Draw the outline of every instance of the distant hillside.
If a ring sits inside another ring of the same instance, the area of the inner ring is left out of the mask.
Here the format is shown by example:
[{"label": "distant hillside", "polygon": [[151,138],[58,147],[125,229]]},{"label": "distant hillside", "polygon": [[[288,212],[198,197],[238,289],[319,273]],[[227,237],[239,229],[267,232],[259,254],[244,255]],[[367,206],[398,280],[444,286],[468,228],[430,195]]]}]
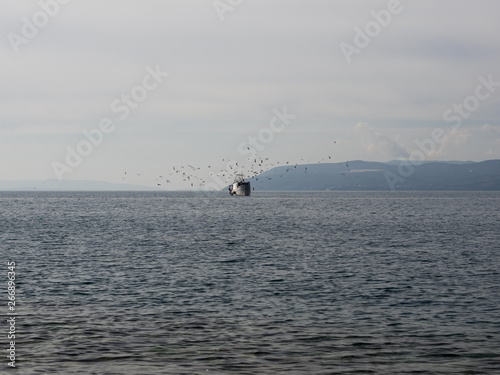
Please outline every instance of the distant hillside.
[{"label": "distant hillside", "polygon": [[[391,161],[386,163],[359,161],[351,161],[347,163],[327,163],[292,165],[276,167],[251,179],[252,186],[256,191],[263,190],[271,191],[275,190],[316,191],[332,190],[337,191],[360,190],[391,190],[389,183],[393,184],[395,190],[401,191],[422,190],[500,190],[500,160],[491,160],[480,162],[427,162],[413,166],[414,170],[410,172],[405,169],[400,174],[401,161]],[[82,180],[53,180],[42,181],[0,181],[0,191],[157,191],[157,189],[145,186]],[[404,172],[409,172],[405,177]],[[388,183],[387,176],[391,179]]]},{"label": "distant hillside", "polygon": [[491,160],[481,162],[427,162],[413,166],[413,171],[404,170],[398,171],[402,163],[393,161],[386,163],[359,161],[353,161],[346,163],[291,165],[276,167],[250,180],[255,190],[381,190],[391,190],[390,183],[392,183],[395,190],[409,191],[414,190],[500,190],[500,160]]},{"label": "distant hillside", "polygon": [[140,191],[155,190],[149,187],[127,184],[121,184],[98,181],[78,180],[64,180],[60,181],[55,179],[42,181],[0,181],[0,191],[31,191],[35,190],[44,191]]}]

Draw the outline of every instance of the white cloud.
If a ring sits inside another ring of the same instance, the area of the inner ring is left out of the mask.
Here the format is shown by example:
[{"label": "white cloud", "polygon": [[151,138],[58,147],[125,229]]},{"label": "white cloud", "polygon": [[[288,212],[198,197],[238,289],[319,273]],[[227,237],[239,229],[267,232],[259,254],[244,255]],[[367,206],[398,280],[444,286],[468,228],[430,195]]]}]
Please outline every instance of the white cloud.
[{"label": "white cloud", "polygon": [[445,151],[447,151],[452,146],[456,147],[464,145],[467,141],[467,140],[471,138],[471,134],[467,130],[463,129],[454,128],[449,130],[443,138],[446,140],[440,144],[438,149],[434,152],[428,156],[435,157],[445,155]]},{"label": "white cloud", "polygon": [[490,135],[494,137],[495,141],[496,140],[500,139],[500,126],[493,126],[489,124],[486,124],[482,126],[482,130],[486,132]]},{"label": "white cloud", "polygon": [[374,130],[368,125],[365,123],[358,123],[355,127],[356,132],[360,137],[364,147],[370,153],[376,153],[390,156],[388,157],[402,158],[406,158],[410,155],[407,150],[392,139]]}]

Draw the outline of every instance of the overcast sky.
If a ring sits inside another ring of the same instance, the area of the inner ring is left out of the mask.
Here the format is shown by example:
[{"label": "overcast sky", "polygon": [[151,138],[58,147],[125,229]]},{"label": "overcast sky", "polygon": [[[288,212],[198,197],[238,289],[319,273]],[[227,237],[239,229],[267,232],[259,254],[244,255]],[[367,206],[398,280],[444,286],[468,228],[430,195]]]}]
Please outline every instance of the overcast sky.
[{"label": "overcast sky", "polygon": [[[419,143],[427,145],[421,153],[428,160],[481,160],[500,159],[500,2],[494,0],[390,1],[276,0],[44,0],[40,1],[4,1],[0,3],[1,44],[0,127],[0,180],[57,178],[57,169],[63,179],[90,179],[121,182],[127,170],[127,182],[155,186],[153,177],[171,172],[175,166],[188,164],[206,171],[209,165],[224,168],[226,160],[244,162],[256,147],[260,158],[293,163],[357,160],[387,161],[414,155]],[[434,129],[442,129],[440,143],[431,139]],[[95,135],[93,146],[82,130]],[[68,149],[80,154],[68,160]]]}]

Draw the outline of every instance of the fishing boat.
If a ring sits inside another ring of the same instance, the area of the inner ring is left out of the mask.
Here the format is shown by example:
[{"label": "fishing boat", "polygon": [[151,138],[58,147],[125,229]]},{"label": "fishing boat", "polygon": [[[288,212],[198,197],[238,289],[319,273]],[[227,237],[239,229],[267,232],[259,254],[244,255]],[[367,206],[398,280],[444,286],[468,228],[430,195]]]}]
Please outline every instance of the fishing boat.
[{"label": "fishing boat", "polygon": [[251,188],[250,181],[245,181],[243,174],[237,174],[232,185],[229,186],[229,191],[230,195],[243,196],[250,196],[251,190]]}]

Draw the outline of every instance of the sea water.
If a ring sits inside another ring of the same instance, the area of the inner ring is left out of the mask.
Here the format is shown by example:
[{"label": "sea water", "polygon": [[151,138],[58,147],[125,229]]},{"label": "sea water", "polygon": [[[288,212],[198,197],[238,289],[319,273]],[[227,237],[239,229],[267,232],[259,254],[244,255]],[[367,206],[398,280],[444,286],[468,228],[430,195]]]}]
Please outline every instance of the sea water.
[{"label": "sea water", "polygon": [[[0,285],[4,285],[2,316],[7,317],[7,262],[15,262],[16,314],[15,363],[18,374],[417,374],[500,374],[500,192],[255,192],[249,197],[231,197],[227,194],[71,192],[8,193],[0,193]],[[6,317],[0,328],[3,354],[9,354],[8,323]],[[0,374],[9,372],[7,355],[2,355]]]}]

